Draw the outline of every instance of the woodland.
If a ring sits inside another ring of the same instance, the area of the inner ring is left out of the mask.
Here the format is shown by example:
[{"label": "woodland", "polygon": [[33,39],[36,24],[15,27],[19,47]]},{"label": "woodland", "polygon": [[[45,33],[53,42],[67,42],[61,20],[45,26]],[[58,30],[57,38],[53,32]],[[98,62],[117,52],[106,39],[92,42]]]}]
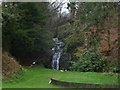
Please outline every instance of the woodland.
[{"label": "woodland", "polygon": [[[15,87],[15,88],[19,87],[34,88],[40,88],[38,83],[41,83],[41,87],[47,88],[55,88],[58,86],[52,86],[48,85],[49,79],[54,76],[54,78],[65,81],[73,82],[86,83],[109,84],[114,84],[119,83],[120,64],[119,53],[119,34],[118,30],[119,26],[119,3],[117,2],[75,2],[58,2],[57,0],[53,2],[3,2],[1,8],[2,6],[2,71],[3,87],[11,88]],[[59,70],[53,70],[52,64],[53,58],[56,52],[52,49],[55,45],[54,38],[56,38],[64,43],[62,47],[61,45],[62,51],[59,58],[57,56],[56,60],[59,60]],[[24,80],[28,80],[32,83],[27,86],[23,86],[25,82],[30,83]],[[41,82],[36,80],[41,77]],[[33,81],[29,80],[33,75]],[[63,6],[66,5],[65,10],[64,12]],[[44,79],[43,80],[42,76],[47,78]],[[68,74],[68,78],[63,77],[65,76],[67,77]]]}]

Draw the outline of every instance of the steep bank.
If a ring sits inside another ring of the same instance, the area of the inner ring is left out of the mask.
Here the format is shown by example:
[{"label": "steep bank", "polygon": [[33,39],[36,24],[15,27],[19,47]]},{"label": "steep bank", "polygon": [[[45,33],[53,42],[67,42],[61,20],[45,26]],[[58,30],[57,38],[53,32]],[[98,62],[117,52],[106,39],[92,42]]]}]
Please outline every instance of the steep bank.
[{"label": "steep bank", "polygon": [[5,81],[14,75],[18,74],[16,75],[18,75],[22,73],[22,66],[18,63],[14,57],[10,56],[11,55],[7,52],[3,52],[2,57],[2,68],[3,80]]}]

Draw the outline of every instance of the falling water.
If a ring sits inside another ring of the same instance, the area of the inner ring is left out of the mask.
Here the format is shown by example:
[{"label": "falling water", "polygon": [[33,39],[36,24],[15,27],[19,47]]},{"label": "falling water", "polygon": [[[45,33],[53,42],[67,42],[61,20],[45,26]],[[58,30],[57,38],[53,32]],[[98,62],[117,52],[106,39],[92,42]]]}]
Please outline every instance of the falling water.
[{"label": "falling water", "polygon": [[62,43],[59,39],[58,41],[58,38],[53,38],[53,40],[55,43],[55,47],[51,49],[55,52],[52,59],[52,69],[57,70],[59,70],[60,66],[59,68],[59,62],[62,52],[62,48],[61,48],[63,45],[63,41]]}]

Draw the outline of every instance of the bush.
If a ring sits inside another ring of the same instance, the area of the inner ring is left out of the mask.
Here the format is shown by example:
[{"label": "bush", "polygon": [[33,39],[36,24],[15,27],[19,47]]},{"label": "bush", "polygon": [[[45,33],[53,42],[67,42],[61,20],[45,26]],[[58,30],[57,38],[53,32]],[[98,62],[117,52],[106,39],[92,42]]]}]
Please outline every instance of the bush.
[{"label": "bush", "polygon": [[79,58],[76,62],[72,62],[71,70],[78,71],[86,72],[91,71],[97,71],[98,72],[103,71],[103,69],[105,66],[105,57],[101,55],[102,54],[98,51],[95,51],[91,49],[87,50],[84,50],[82,54],[81,54]]},{"label": "bush", "polygon": [[106,62],[106,67],[104,69],[105,72],[112,72],[117,73],[115,72],[120,72],[120,66],[119,68],[120,63],[117,58],[113,58],[109,56],[106,61],[105,64]]}]

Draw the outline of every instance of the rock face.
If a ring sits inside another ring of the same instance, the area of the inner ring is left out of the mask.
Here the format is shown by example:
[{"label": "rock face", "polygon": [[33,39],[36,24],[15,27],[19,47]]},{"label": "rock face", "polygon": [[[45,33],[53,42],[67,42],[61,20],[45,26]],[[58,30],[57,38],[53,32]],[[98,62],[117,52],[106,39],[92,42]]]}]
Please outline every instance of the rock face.
[{"label": "rock face", "polygon": [[51,64],[52,68],[52,69],[57,70],[62,70],[60,69],[64,70],[68,69],[69,65],[69,62],[71,58],[70,59],[70,54],[69,53],[65,53],[65,51],[63,54],[63,49],[62,48],[64,45],[64,43],[60,40],[57,38],[53,38],[54,43],[55,41],[55,45],[52,49],[54,52],[54,54],[52,58],[52,66]]}]

